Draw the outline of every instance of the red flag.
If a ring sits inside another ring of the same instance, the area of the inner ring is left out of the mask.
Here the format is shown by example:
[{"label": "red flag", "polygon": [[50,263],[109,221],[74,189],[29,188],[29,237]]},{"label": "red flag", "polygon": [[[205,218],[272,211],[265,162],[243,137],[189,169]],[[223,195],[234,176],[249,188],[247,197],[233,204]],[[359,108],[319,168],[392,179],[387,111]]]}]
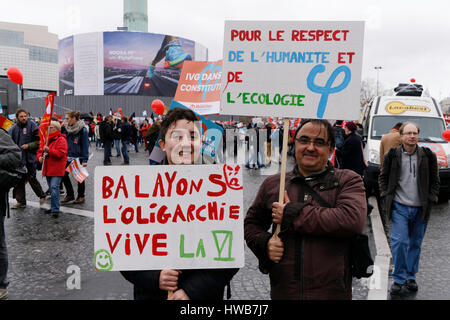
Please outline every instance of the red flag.
[{"label": "red flag", "polygon": [[48,141],[48,128],[50,124],[53,112],[54,102],[55,93],[49,93],[45,99],[46,109],[41,121],[39,129],[40,145],[39,149],[43,149],[43,147],[47,145]]}]

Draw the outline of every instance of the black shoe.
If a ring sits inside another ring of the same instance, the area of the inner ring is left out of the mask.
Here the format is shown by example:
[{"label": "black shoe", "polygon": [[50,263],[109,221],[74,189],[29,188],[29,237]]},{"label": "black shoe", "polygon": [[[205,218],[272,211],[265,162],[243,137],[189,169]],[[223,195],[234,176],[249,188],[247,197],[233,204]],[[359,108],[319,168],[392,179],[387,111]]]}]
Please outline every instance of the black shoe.
[{"label": "black shoe", "polygon": [[405,286],[406,284],[406,288],[410,291],[414,291],[414,292],[418,291],[418,286],[415,280],[407,280]]},{"label": "black shoe", "polygon": [[104,166],[109,166],[113,164],[110,162],[106,162],[105,161]]},{"label": "black shoe", "polygon": [[394,282],[391,287],[390,292],[393,295],[399,294],[401,292],[403,285],[401,284],[397,284],[399,283]]},{"label": "black shoe", "polygon": [[59,216],[60,211],[54,211],[56,212],[52,212],[52,217],[54,218],[58,218]]},{"label": "black shoe", "polygon": [[53,213],[51,211],[51,209],[46,209],[48,210],[44,210],[44,213],[49,214]]}]

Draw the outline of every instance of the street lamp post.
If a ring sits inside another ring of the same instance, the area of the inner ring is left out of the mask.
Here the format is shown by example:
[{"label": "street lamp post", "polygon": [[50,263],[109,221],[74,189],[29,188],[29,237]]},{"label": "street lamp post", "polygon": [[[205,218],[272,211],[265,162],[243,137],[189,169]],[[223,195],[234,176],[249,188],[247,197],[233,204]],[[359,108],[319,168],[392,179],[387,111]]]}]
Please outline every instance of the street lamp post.
[{"label": "street lamp post", "polygon": [[377,70],[377,85],[376,94],[378,97],[379,79],[379,71],[383,68],[380,66],[375,66],[374,69]]}]

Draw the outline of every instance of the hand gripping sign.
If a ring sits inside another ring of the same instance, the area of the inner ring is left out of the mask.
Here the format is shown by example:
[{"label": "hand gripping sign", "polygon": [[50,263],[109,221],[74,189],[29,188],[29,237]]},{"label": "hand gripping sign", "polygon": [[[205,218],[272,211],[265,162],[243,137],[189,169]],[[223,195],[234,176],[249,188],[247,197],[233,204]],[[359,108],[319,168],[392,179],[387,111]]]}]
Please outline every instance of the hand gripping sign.
[{"label": "hand gripping sign", "polygon": [[95,269],[103,271],[179,269],[226,268],[238,268],[244,266],[243,208],[243,189],[242,170],[239,165],[224,165],[151,166],[138,166],[124,167],[113,172],[105,167],[96,167],[95,172],[95,192],[94,257]]},{"label": "hand gripping sign", "polygon": [[363,49],[364,22],[328,21],[225,21],[222,86],[223,90],[221,98],[222,114],[228,114],[248,116],[265,116],[289,118],[312,118],[356,120],[360,108],[359,102]]}]

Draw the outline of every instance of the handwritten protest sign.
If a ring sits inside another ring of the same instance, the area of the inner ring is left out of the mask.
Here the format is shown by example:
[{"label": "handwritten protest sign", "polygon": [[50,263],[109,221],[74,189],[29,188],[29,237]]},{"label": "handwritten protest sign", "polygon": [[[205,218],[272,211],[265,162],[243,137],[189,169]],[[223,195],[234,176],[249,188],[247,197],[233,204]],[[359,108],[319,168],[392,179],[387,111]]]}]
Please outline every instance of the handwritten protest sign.
[{"label": "handwritten protest sign", "polygon": [[364,30],[364,22],[347,22],[337,21],[333,22],[291,21],[225,21],[222,86],[223,90],[221,101],[223,114],[296,118],[357,119],[360,112],[359,98],[362,66]]},{"label": "handwritten protest sign", "polygon": [[189,165],[185,166],[137,166],[123,167],[119,170],[111,170],[105,167],[95,167],[95,254],[94,258],[95,268],[102,271],[178,269],[217,268],[244,267],[243,210],[242,168],[237,165]]},{"label": "handwritten protest sign", "polygon": [[222,65],[222,61],[209,62],[207,61],[185,61],[183,66],[174,100],[184,105],[195,112],[200,115],[204,115],[220,113],[220,99],[221,87]]}]

